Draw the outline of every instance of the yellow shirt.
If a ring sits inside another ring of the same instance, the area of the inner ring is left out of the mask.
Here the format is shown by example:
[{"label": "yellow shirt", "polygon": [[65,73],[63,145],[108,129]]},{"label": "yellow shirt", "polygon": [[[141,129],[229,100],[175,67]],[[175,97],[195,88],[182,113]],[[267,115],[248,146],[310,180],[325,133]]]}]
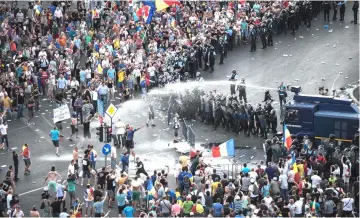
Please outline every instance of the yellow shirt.
[{"label": "yellow shirt", "polygon": [[10,108],[11,106],[11,99],[9,97],[5,97],[3,100],[4,107],[6,108]]},{"label": "yellow shirt", "polygon": [[125,78],[125,72],[123,71],[119,71],[118,74],[118,82],[123,82]]},{"label": "yellow shirt", "polygon": [[204,211],[204,209],[202,205],[200,204],[196,204],[196,212],[200,214],[202,214]]},{"label": "yellow shirt", "polygon": [[184,155],[183,155],[179,157],[179,160],[182,166],[183,167],[187,167],[188,165],[188,157]]},{"label": "yellow shirt", "polygon": [[297,164],[297,166],[300,177],[303,177],[304,175],[304,165],[302,164]]},{"label": "yellow shirt", "polygon": [[220,183],[221,182],[213,182],[211,185],[212,193],[215,193],[217,188],[218,188],[218,187]]},{"label": "yellow shirt", "polygon": [[114,43],[114,47],[115,49],[119,49],[120,47],[120,40],[119,39],[115,39],[113,43]]}]

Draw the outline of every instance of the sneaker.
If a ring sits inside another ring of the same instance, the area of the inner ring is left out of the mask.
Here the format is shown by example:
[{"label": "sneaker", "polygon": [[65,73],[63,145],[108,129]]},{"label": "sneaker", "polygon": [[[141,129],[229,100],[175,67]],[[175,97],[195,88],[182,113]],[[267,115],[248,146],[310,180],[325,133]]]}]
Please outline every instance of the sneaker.
[{"label": "sneaker", "polygon": [[37,124],[33,123],[31,124],[34,126]]},{"label": "sneaker", "polygon": [[56,154],[58,157],[61,156],[57,153]]},{"label": "sneaker", "polygon": [[157,125],[153,124],[150,126],[154,127]]},{"label": "sneaker", "polygon": [[26,124],[29,126],[32,124],[28,123]]}]

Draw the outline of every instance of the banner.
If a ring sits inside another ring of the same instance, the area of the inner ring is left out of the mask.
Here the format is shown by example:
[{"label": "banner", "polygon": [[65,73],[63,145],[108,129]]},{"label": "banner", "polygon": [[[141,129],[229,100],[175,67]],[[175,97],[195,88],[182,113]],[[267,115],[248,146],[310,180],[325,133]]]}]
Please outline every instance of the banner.
[{"label": "banner", "polygon": [[71,117],[68,105],[62,105],[62,106],[53,110],[54,116],[54,123],[68,119],[72,118]]}]

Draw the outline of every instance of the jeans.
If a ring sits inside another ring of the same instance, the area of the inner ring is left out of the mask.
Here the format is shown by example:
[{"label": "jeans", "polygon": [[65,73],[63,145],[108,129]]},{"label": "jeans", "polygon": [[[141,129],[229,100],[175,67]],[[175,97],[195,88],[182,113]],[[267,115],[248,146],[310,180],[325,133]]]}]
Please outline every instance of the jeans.
[{"label": "jeans", "polygon": [[1,139],[1,143],[4,143],[5,141],[5,144],[8,151],[9,149],[8,137],[7,134],[3,134],[5,135],[2,135]]},{"label": "jeans", "polygon": [[287,189],[283,189],[281,188],[280,190],[282,199],[287,201],[288,199],[288,194]]},{"label": "jeans", "polygon": [[24,105],[22,104],[18,104],[17,109],[17,116],[20,120],[20,117],[23,117],[23,111]]}]

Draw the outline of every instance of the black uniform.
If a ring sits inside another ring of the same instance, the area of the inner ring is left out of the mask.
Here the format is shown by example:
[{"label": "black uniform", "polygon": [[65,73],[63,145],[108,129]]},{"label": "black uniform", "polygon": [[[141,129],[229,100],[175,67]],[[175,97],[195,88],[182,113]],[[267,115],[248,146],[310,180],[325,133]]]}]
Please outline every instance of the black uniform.
[{"label": "black uniform", "polygon": [[219,47],[220,59],[219,64],[223,64],[224,62],[225,47],[225,43],[224,40],[221,39],[219,43]]},{"label": "black uniform", "polygon": [[334,21],[337,20],[337,14],[338,4],[335,0],[334,2],[332,2],[334,12],[333,13],[333,19]]},{"label": "black uniform", "polygon": [[18,168],[19,164],[18,155],[15,151],[13,154],[14,171],[14,179],[17,180],[18,178]]},{"label": "black uniform", "polygon": [[239,92],[239,100],[244,100],[245,103],[247,103],[246,91],[246,87],[245,82],[241,82],[238,86],[237,89]]},{"label": "black uniform", "polygon": [[324,20],[329,22],[330,5],[329,1],[325,1],[324,3],[323,1],[324,16]]},{"label": "black uniform", "polygon": [[253,27],[251,30],[250,28],[250,34],[251,48],[250,52],[256,51],[256,31]]},{"label": "black uniform", "polygon": [[214,71],[214,67],[216,54],[213,48],[211,50],[210,48],[209,55],[209,62],[210,72],[213,72]]},{"label": "black uniform", "polygon": [[262,24],[260,28],[260,36],[262,44],[262,49],[265,49],[267,46],[267,39],[266,41],[267,34],[267,30],[268,32],[266,25],[264,24]]},{"label": "black uniform", "polygon": [[340,11],[340,21],[343,21],[344,19],[346,7],[344,2],[341,2]]},{"label": "black uniform", "polygon": [[352,8],[354,15],[354,22],[353,20],[354,24],[357,24],[358,17],[357,19],[358,14],[357,16],[359,6],[359,2],[358,1],[354,1],[354,4]]},{"label": "black uniform", "polygon": [[270,19],[269,18],[267,25],[267,32],[268,38],[267,45],[269,46],[273,46],[273,21]]}]

